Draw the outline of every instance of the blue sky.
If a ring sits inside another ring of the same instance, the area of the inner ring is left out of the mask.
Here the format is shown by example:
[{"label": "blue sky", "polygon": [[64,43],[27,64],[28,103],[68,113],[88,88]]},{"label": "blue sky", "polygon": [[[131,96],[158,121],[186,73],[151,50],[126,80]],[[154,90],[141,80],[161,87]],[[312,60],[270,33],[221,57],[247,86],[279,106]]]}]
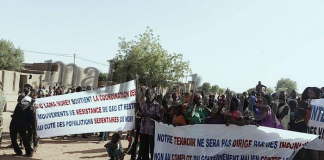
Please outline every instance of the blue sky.
[{"label": "blue sky", "polygon": [[[11,41],[22,49],[52,53],[75,54],[82,58],[106,64],[108,59],[112,59],[118,50],[118,37],[124,37],[128,40],[132,40],[137,35],[144,32],[147,26],[154,30],[154,34],[160,36],[162,46],[171,53],[184,53],[184,60],[189,61],[193,72],[198,74],[202,82],[208,82],[240,92],[255,86],[260,79],[263,84],[273,88],[279,78],[288,78],[297,81],[299,93],[307,86],[324,86],[323,76],[320,69],[323,64],[324,56],[323,52],[324,48],[324,1],[274,0],[269,1],[251,0],[224,0],[186,1],[182,0],[174,1],[137,1],[133,0],[125,1],[95,1],[75,0],[65,1],[61,0],[49,1],[12,1],[0,1],[0,38],[7,39]],[[73,62],[73,58],[52,56],[25,52],[25,63],[41,62],[51,59],[55,61],[59,60],[68,63]],[[95,67],[106,73],[108,67],[76,59],[76,64],[81,67]]]}]

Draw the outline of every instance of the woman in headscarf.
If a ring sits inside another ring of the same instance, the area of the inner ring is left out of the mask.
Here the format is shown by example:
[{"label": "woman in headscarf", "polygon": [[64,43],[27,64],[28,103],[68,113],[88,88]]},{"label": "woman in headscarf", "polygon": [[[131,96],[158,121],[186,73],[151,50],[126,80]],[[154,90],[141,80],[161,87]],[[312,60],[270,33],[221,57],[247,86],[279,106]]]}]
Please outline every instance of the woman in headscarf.
[{"label": "woman in headscarf", "polygon": [[262,105],[260,110],[261,116],[262,114],[261,120],[257,121],[257,123],[261,126],[269,127],[271,128],[284,129],[284,128],[276,117],[273,113],[271,109],[268,105]]},{"label": "woman in headscarf", "polygon": [[226,115],[226,125],[228,126],[230,124],[235,124],[241,126],[243,126],[245,124],[242,113],[239,111],[238,111],[237,107],[238,105],[236,100],[236,102],[232,100],[230,104],[230,109],[228,113]]},{"label": "woman in headscarf", "polygon": [[205,120],[209,115],[208,111],[206,110],[202,104],[202,98],[199,94],[195,94],[192,96],[193,104],[188,107],[190,107],[187,111],[185,115],[186,118],[190,125],[191,124],[205,124]]},{"label": "woman in headscarf", "polygon": [[178,100],[178,94],[177,93],[173,93],[172,96],[171,106],[169,114],[170,114],[171,118],[172,119],[175,114],[175,110],[174,112],[176,106],[181,105]]},{"label": "woman in headscarf", "polygon": [[214,106],[211,110],[211,116],[207,117],[206,120],[206,124],[225,124],[225,121],[222,115],[220,110],[218,109],[221,107]]},{"label": "woman in headscarf", "polygon": [[321,90],[319,88],[315,87],[307,87],[304,91],[302,95],[302,100],[306,101],[308,105],[307,112],[305,119],[305,122],[308,123],[309,118],[310,118],[312,106],[310,104],[313,99],[320,99]]}]

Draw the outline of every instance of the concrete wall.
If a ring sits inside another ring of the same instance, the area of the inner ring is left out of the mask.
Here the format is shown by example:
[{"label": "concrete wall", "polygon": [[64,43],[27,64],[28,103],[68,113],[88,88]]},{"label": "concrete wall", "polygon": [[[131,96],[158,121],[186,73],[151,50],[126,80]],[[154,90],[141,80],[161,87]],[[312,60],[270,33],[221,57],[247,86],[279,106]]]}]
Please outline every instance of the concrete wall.
[{"label": "concrete wall", "polygon": [[[30,84],[34,89],[38,90],[41,83],[41,79],[39,79],[43,76],[40,74],[33,74],[25,73],[21,73],[21,75],[27,75],[27,84]],[[32,76],[32,77],[30,80],[29,77],[31,74]],[[19,86],[19,83],[18,84]]]},{"label": "concrete wall", "polygon": [[[95,78],[91,78],[89,77],[94,77],[95,75],[95,71],[93,70],[88,70],[90,71],[86,74],[84,73],[85,69],[81,68],[78,68],[76,73],[74,75],[74,79],[73,76],[73,68],[70,66],[64,68],[62,74],[61,71],[60,65],[58,71],[59,72],[53,72],[45,71],[45,73],[42,77],[43,82],[44,81],[46,76],[46,74],[50,75],[49,80],[51,81],[47,82],[45,82],[42,84],[48,87],[50,86],[54,86],[55,84],[60,82],[63,81],[62,85],[66,86],[66,90],[67,89],[70,87],[72,87],[72,78],[76,86],[81,86],[81,83],[83,79],[90,78],[87,80],[85,82],[85,86],[97,87],[97,83],[99,82],[94,83]],[[60,76],[61,73],[61,80],[59,80]]]},{"label": "concrete wall", "polygon": [[[0,78],[2,82],[3,90],[4,94],[12,95],[15,94],[15,95],[18,94],[19,89],[20,73],[21,72],[8,71],[4,70],[0,70],[1,78]],[[5,78],[2,78],[3,77]]]},{"label": "concrete wall", "polygon": [[[49,86],[55,86],[56,84],[60,84],[64,86],[65,86],[65,92],[70,88],[72,87],[72,78],[75,85],[76,86],[82,86],[81,83],[83,79],[90,78],[87,80],[85,81],[85,85],[83,86],[89,86],[97,88],[98,82],[94,83],[95,78],[91,78],[89,77],[94,77],[95,75],[95,71],[93,70],[88,70],[90,71],[86,74],[84,73],[85,69],[79,67],[74,75],[74,79],[73,76],[73,70],[72,66],[65,66],[63,69],[59,64],[58,67],[57,72],[45,71],[44,74],[41,79],[42,81],[42,86],[45,86],[47,90]],[[45,81],[47,75],[48,77],[49,75],[49,81]]]},{"label": "concrete wall", "polygon": [[52,71],[57,72],[58,70],[58,64],[51,64],[51,68],[47,68],[49,63],[34,63],[32,64],[25,64],[25,66],[24,67],[29,70],[33,70],[44,71]]},{"label": "concrete wall", "polygon": [[[20,87],[19,89],[20,83],[23,85],[27,83],[33,86],[34,89],[38,90],[40,85],[45,85],[47,90],[49,86],[54,86],[55,84],[59,82],[60,69],[59,67],[58,72],[45,71],[44,74],[38,74],[24,73],[4,70],[0,70],[0,81],[2,82],[3,90],[2,92],[4,93],[9,101],[16,101]],[[75,75],[73,79],[75,82],[75,86],[81,86],[81,83],[84,79],[95,76],[95,70],[90,70],[86,75],[84,72],[85,69],[82,68],[78,68],[78,72]],[[67,92],[67,89],[72,87],[72,76],[73,74],[72,67],[65,67],[64,71],[62,72],[63,78],[62,76],[63,84],[65,88]],[[95,78],[91,78],[87,80],[86,81],[84,86],[89,86],[97,88],[98,83],[97,81],[94,83]],[[27,80],[23,82],[23,79],[21,83],[20,81],[20,75],[24,75],[27,76]],[[49,76],[49,81],[45,83],[45,77],[47,73]],[[29,79],[31,74],[31,79]]]},{"label": "concrete wall", "polygon": [[[2,92],[5,94],[8,101],[16,101],[17,99],[18,93],[20,89],[20,75],[24,75],[27,76],[27,81],[21,84],[23,85],[27,83],[31,84],[34,88],[38,88],[39,85],[41,81],[40,80],[40,74],[35,74],[23,73],[11,71],[4,70],[0,70],[0,81],[2,82],[3,90]],[[29,78],[31,74],[33,78],[29,79]]]}]

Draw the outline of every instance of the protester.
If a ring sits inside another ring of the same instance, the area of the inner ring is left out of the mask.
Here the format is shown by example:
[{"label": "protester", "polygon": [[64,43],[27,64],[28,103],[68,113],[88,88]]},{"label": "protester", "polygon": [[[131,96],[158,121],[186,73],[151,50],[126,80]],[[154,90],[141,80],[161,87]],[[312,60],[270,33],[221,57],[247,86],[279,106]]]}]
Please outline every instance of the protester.
[{"label": "protester", "polygon": [[281,124],[275,115],[271,114],[273,113],[270,107],[266,105],[263,105],[261,108],[261,116],[262,114],[261,121],[260,119],[257,123],[261,126],[270,127],[270,128],[285,129]]},{"label": "protester", "polygon": [[51,86],[49,86],[48,96],[54,96],[54,92]]},{"label": "protester", "polygon": [[201,93],[202,99],[202,104],[203,106],[207,106],[209,103],[208,104],[208,99],[205,95],[203,91],[199,92]]},{"label": "protester", "polygon": [[201,100],[201,96],[198,94],[194,94],[193,97],[193,106],[190,106],[190,107],[187,111],[185,115],[186,119],[187,119],[188,123],[193,124],[203,124],[205,123],[205,119],[209,116],[209,114],[203,106],[202,107]]},{"label": "protester", "polygon": [[147,89],[144,93],[145,93],[146,101],[143,102],[141,106],[141,111],[138,115],[142,118],[141,122],[140,135],[140,142],[141,140],[140,147],[140,151],[142,160],[149,160],[149,152],[152,158],[153,157],[154,147],[154,135],[155,125],[153,120],[161,121],[162,117],[163,114],[162,111],[160,104],[153,100],[155,95],[154,95],[151,89]]},{"label": "protester", "polygon": [[124,154],[126,154],[130,155],[133,149],[137,150],[137,149],[139,145],[137,145],[135,146],[133,142],[134,142],[135,136],[135,131],[133,130],[129,130],[131,131],[127,131],[127,135],[129,136],[126,137],[128,142],[128,146],[126,150],[125,149]]},{"label": "protester", "polygon": [[122,160],[124,159],[124,155],[123,148],[121,142],[121,138],[119,134],[118,133],[114,133],[112,136],[112,137],[111,141],[107,143],[104,147],[105,147],[110,158],[110,160]]},{"label": "protester", "polygon": [[222,108],[225,107],[226,103],[225,95],[222,95],[221,98],[218,99],[218,106]]},{"label": "protester", "polygon": [[56,84],[54,87],[54,95],[60,95],[58,93],[58,89],[59,87],[57,83]]},{"label": "protester", "polygon": [[272,100],[270,104],[270,106],[272,110],[272,111],[276,116],[278,112],[279,101],[279,97],[277,93],[273,93],[275,94],[272,94]]},{"label": "protester", "polygon": [[296,119],[290,122],[289,124],[290,128],[289,130],[297,132],[308,133],[306,132],[307,128],[307,125],[304,119],[306,115],[306,111],[303,109],[298,109],[296,113]]},{"label": "protester", "polygon": [[240,98],[241,104],[243,107],[243,113],[248,107],[249,103],[248,98],[248,96],[247,92],[243,92],[242,96]]},{"label": "protester", "polygon": [[262,105],[263,107],[263,100],[261,98],[261,94],[259,93],[255,94],[255,92],[252,92],[252,95],[256,95],[251,97],[251,101],[255,101],[253,102],[251,102],[253,108],[252,109],[254,110],[252,110],[255,114],[256,116],[260,116],[262,115],[261,110],[260,112]]},{"label": "protester", "polygon": [[171,119],[172,121],[172,118],[174,115],[175,114],[174,109],[175,107],[181,104],[178,100],[178,96],[177,93],[173,93],[172,96],[171,106],[169,114],[170,114]]},{"label": "protester", "polygon": [[249,104],[249,110],[254,112],[256,114],[259,112],[254,109],[256,109],[255,105],[257,102],[256,94],[255,91],[251,91],[251,93],[250,93],[248,98]]},{"label": "protester", "polygon": [[212,98],[209,99],[209,103],[207,107],[207,108],[212,109],[215,105],[216,107],[215,103],[214,103]]},{"label": "protester", "polygon": [[290,121],[292,121],[296,119],[296,112],[298,108],[297,107],[298,103],[297,100],[293,99],[291,99],[288,103],[288,104],[290,108]]},{"label": "protester", "polygon": [[288,104],[290,100],[297,100],[297,93],[295,89],[293,89],[288,98],[287,100]]},{"label": "protester", "polygon": [[138,92],[139,102],[141,105],[145,100],[145,93],[146,87],[145,86],[141,86]]},{"label": "protester", "polygon": [[256,91],[261,94],[262,92],[262,91],[263,86],[266,90],[267,87],[265,85],[261,84],[261,81],[259,81],[257,86],[256,87]]},{"label": "protester", "polygon": [[308,92],[308,96],[310,100],[315,99],[320,99],[321,93],[321,89],[320,89],[316,87],[312,87],[310,88],[309,88]]},{"label": "protester", "polygon": [[[297,132],[306,133],[307,133],[307,125],[304,119],[305,119],[306,114],[306,110],[301,108],[297,110],[296,115],[296,119],[290,122],[289,125],[289,130]],[[307,152],[313,152],[309,150],[305,150],[303,147],[296,155],[294,158],[294,159],[299,160],[299,159],[304,160],[302,159],[307,159],[305,154],[307,154]],[[309,156],[308,158],[310,158]]]},{"label": "protester", "polygon": [[280,122],[286,130],[288,129],[288,125],[290,121],[290,109],[287,103],[286,102],[286,94],[283,90],[282,92],[280,92],[279,96],[279,100],[278,113],[277,117]]},{"label": "protester", "polygon": [[170,125],[172,121],[170,114],[163,114],[162,121],[163,125],[164,124]]},{"label": "protester", "polygon": [[[306,114],[307,120],[307,124],[309,119],[310,118],[312,106],[311,105],[311,101],[315,99],[320,99],[321,91],[319,88],[315,87],[309,87],[308,90],[308,111],[307,109],[308,113]],[[316,159],[314,160],[320,159],[320,160],[324,159],[324,155],[323,151],[308,150],[309,154],[311,155],[312,159]]]},{"label": "protester", "polygon": [[182,126],[186,125],[186,120],[183,114],[182,113],[182,105],[177,105],[179,106],[174,107],[174,113],[175,113],[172,120],[172,125],[175,126]]},{"label": "protester", "polygon": [[[137,146],[140,145],[140,135],[141,121],[141,117],[136,114],[135,117],[135,135],[134,140],[132,146],[133,146],[131,150],[131,160],[135,160],[136,158],[137,150]],[[141,111],[140,105],[141,106],[138,100],[139,99],[136,99],[135,108],[135,113],[137,113]],[[139,160],[141,157],[141,153],[138,154]]]},{"label": "protester", "polygon": [[[23,98],[25,97],[23,93],[20,93],[17,99],[17,104],[20,104]],[[22,150],[23,146],[23,141],[21,136],[19,134],[20,144],[19,142],[19,146]],[[8,147],[7,145],[7,148],[13,148],[13,146],[11,143]],[[13,115],[10,116],[13,117]]]},{"label": "protester", "polygon": [[43,98],[44,96],[43,91],[41,90],[39,90],[37,96],[37,98]]},{"label": "protester", "polygon": [[[36,122],[35,112],[33,104],[30,104],[28,108],[26,110],[26,114],[28,122],[28,128],[29,126],[28,133],[28,138],[31,144],[33,144],[34,151],[36,147],[37,149],[38,144],[37,143],[36,130],[36,126],[35,122]],[[37,94],[36,90],[32,89],[30,92],[30,96],[32,99],[36,99]]]},{"label": "protester", "polygon": [[63,95],[62,87],[60,86],[58,86],[56,91],[57,95]]},{"label": "protester", "polygon": [[182,113],[185,114],[188,108],[189,102],[190,93],[185,93],[182,98]]},{"label": "protester", "polygon": [[219,107],[215,106],[214,106],[211,111],[211,116],[207,117],[206,120],[206,124],[225,124],[224,118],[222,117],[221,112],[219,109]]},{"label": "protester", "polygon": [[172,96],[172,100],[171,105],[174,106],[179,105],[178,96],[178,94],[177,93],[173,93]]},{"label": "protester", "polygon": [[[215,103],[212,95],[207,99],[209,103],[205,103],[206,97],[203,92],[196,93],[192,95],[185,93],[180,100],[177,92],[172,94],[171,108],[169,106],[168,99],[164,99],[159,103],[156,101],[163,95],[157,95],[155,91],[146,88],[142,86],[139,92],[139,103],[136,103],[135,110],[136,115],[135,126],[136,130],[128,131],[129,144],[124,153],[121,143],[121,134],[116,133],[112,135],[112,140],[105,145],[109,158],[117,160],[124,159],[124,154],[128,154],[132,153],[132,160],[136,159],[137,141],[140,133],[140,153],[137,158],[140,160],[148,160],[149,157],[153,158],[155,121],[174,126],[183,126],[189,124],[234,124],[240,126],[252,124],[268,127],[306,133],[307,124],[311,111],[310,100],[319,99],[322,95],[322,91],[316,87],[308,87],[302,95],[301,99],[298,104],[297,97],[297,93],[294,89],[287,100],[285,91],[278,94],[274,94],[266,100],[266,95],[262,93],[262,89],[267,87],[259,82],[256,88],[256,92],[252,91],[249,97],[247,92],[243,92],[242,96],[237,95],[233,96],[228,90],[226,96],[222,95],[218,100],[217,105]],[[34,98],[42,98],[43,94],[42,90],[36,91],[31,89],[32,87],[27,85],[27,89],[25,89],[25,95],[16,107],[10,127],[10,133],[13,146],[17,155],[21,155],[22,151],[17,149],[17,133],[21,134],[24,145],[28,156],[33,156],[34,149],[24,141],[29,140],[33,140],[34,148],[37,148],[36,135],[35,120],[33,107],[32,103]],[[50,85],[48,95],[52,96],[55,91],[55,96],[62,95],[64,89],[56,84],[53,90]],[[110,132],[100,132],[100,141],[107,141]],[[75,92],[80,92],[83,90],[89,90],[89,86],[84,89],[78,85]],[[317,152],[311,152],[312,157],[316,157]],[[73,87],[65,93],[73,93]],[[88,138],[86,134],[82,134],[82,138]],[[21,122],[24,118],[27,122]],[[77,135],[72,136],[77,138]],[[247,108],[250,106],[254,108]]]},{"label": "protester", "polygon": [[226,117],[226,123],[227,125],[231,124],[235,124],[241,126],[245,125],[242,113],[236,108],[238,108],[237,106],[238,104],[234,101],[232,99],[230,106],[230,110]]},{"label": "protester", "polygon": [[171,107],[170,109],[169,104],[167,100],[165,99],[162,100],[162,105],[163,109],[162,107],[163,114],[169,114],[171,110]]},{"label": "protester", "polygon": [[46,87],[44,86],[42,86],[41,90],[43,94],[43,97],[45,97],[46,93]]},{"label": "protester", "polygon": [[29,120],[26,108],[32,103],[33,103],[32,99],[29,97],[30,91],[32,87],[28,84],[25,84],[24,87],[25,96],[20,103],[18,103],[14,111],[10,125],[10,132],[11,142],[13,146],[15,153],[20,156],[22,155],[22,152],[17,143],[17,136],[18,132],[19,134],[22,138],[26,153],[27,157],[32,157],[34,152],[30,145],[30,140],[29,142],[27,131],[28,131],[30,127]]}]

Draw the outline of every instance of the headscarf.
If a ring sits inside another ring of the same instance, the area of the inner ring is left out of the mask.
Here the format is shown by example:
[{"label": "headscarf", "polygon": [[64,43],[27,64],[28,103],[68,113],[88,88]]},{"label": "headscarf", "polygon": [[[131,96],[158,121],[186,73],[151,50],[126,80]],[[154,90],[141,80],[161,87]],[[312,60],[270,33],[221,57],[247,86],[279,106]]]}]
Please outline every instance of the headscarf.
[{"label": "headscarf", "polygon": [[265,115],[259,122],[260,125],[263,126],[267,127],[280,129],[284,129],[284,128],[279,121],[275,115],[274,116],[271,108],[272,107],[270,107],[266,105],[262,106],[263,109],[264,107],[268,108],[268,112]]}]

